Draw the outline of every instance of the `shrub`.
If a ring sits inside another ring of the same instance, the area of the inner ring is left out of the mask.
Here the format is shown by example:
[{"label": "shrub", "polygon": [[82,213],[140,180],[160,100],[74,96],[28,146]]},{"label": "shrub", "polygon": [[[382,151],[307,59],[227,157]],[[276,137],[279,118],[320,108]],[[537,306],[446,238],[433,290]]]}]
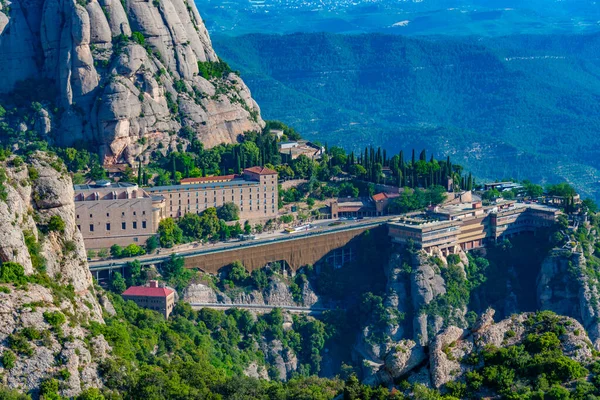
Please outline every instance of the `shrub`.
[{"label": "shrub", "polygon": [[58,311],[52,312],[48,311],[43,314],[45,321],[49,324],[54,328],[59,328],[64,324],[66,320],[65,315]]},{"label": "shrub", "polygon": [[120,246],[116,244],[115,244],[111,246],[110,251],[111,256],[117,258],[121,257],[123,252],[123,248]]},{"label": "shrub", "polygon": [[48,230],[51,232],[56,232],[63,233],[65,229],[65,223],[62,218],[58,215],[53,215],[50,219],[47,226],[48,226]]},{"label": "shrub", "polygon": [[22,354],[28,356],[33,356],[33,349],[26,338],[22,335],[18,334],[11,334],[8,338],[8,342],[9,348],[18,354]]},{"label": "shrub", "polygon": [[27,339],[32,340],[37,340],[41,339],[42,336],[40,332],[35,329],[30,327],[25,327],[27,328],[23,328],[21,332]]},{"label": "shrub", "polygon": [[228,202],[218,209],[217,210],[217,214],[218,218],[227,221],[234,221],[239,220],[239,214],[240,210],[236,203]]},{"label": "shrub", "polygon": [[0,200],[5,201],[7,200],[8,196],[8,192],[6,188],[8,180],[8,178],[4,169],[0,167]]},{"label": "shrub", "polygon": [[28,169],[28,174],[30,179],[33,180],[37,180],[39,177],[39,173],[35,167],[31,166],[29,166]]},{"label": "shrub", "polygon": [[139,31],[135,31],[132,33],[132,37],[133,41],[143,46],[145,43],[145,39],[144,35],[140,32]]},{"label": "shrub", "polygon": [[249,276],[248,272],[245,268],[239,261],[235,261],[232,265],[229,274],[229,279],[237,285],[243,285]]},{"label": "shrub", "polygon": [[74,252],[75,251],[77,247],[75,242],[71,240],[64,242],[64,249],[66,253]]},{"label": "shrub", "polygon": [[28,277],[25,275],[23,266],[17,263],[13,262],[4,262],[0,267],[0,283],[13,283],[19,285],[25,285],[28,281]]},{"label": "shrub", "polygon": [[157,236],[153,236],[149,238],[148,238],[145,245],[147,254],[148,253],[152,253],[157,249],[159,245],[159,241]]},{"label": "shrub", "polygon": [[4,286],[0,286],[0,293],[10,294],[11,292],[10,288]]},{"label": "shrub", "polygon": [[15,354],[11,351],[7,349],[3,352],[0,362],[1,361],[4,368],[8,370],[12,369],[14,366],[15,362],[17,358]]},{"label": "shrub", "polygon": [[124,292],[127,288],[127,286],[125,280],[122,275],[118,272],[114,272],[116,273],[113,273],[112,279],[110,283],[110,289],[114,292],[118,294],[120,294]]},{"label": "shrub", "polygon": [[68,370],[69,369],[62,369],[58,374],[61,379],[63,380],[67,380],[70,378],[71,374]]}]

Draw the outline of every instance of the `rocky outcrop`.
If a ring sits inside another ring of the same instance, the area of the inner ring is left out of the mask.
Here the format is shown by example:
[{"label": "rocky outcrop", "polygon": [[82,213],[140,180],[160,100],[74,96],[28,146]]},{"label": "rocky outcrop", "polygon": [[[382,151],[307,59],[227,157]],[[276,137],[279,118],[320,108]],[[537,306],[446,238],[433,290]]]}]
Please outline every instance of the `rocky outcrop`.
[{"label": "rocky outcrop", "polygon": [[183,300],[189,303],[196,304],[210,304],[212,303],[231,304],[266,305],[273,306],[298,306],[311,307],[317,305],[319,298],[312,289],[310,282],[305,281],[302,287],[302,302],[296,302],[293,297],[292,293],[288,284],[283,278],[277,275],[273,275],[269,279],[268,285],[262,290],[252,290],[248,291],[235,289],[222,292],[203,283],[194,283],[189,285],[183,292]]},{"label": "rocky outcrop", "polygon": [[437,335],[426,350],[413,341],[407,340],[399,341],[393,349],[384,359],[384,363],[367,382],[371,384],[389,384],[398,378],[405,378],[412,383],[419,383],[438,389],[451,381],[463,380],[467,372],[481,368],[481,361],[476,361],[479,353],[490,346],[498,348],[522,344],[529,333],[539,333],[540,329],[547,329],[551,325],[564,327],[564,331],[560,334],[561,350],[564,355],[578,362],[587,363],[593,359],[592,347],[582,325],[572,318],[549,314],[544,315],[529,313],[517,314],[496,323],[493,321],[494,310],[488,309],[470,330],[452,326],[445,329]]},{"label": "rocky outcrop", "polygon": [[[108,355],[110,349],[103,337],[93,337],[81,326],[92,321],[103,323],[102,310],[97,301],[81,235],[76,226],[72,184],[64,166],[56,157],[38,152],[29,157],[26,163],[14,155],[0,164],[0,174],[7,176],[3,186],[6,200],[0,200],[0,262],[14,262],[23,266],[26,275],[36,274],[37,280],[26,285],[0,284],[0,357],[9,351],[16,356],[13,365],[0,365],[0,383],[12,388],[36,390],[42,381],[61,373],[65,378],[60,392],[63,396],[72,397],[89,387],[101,387],[96,364]],[[47,315],[61,315],[65,321],[49,323]],[[27,346],[14,346],[15,338],[26,338]],[[51,220],[62,222],[55,226],[48,225]],[[22,331],[26,328],[28,337]]]},{"label": "rocky outcrop", "polygon": [[270,341],[264,341],[260,343],[261,350],[265,355],[265,359],[268,364],[272,366],[275,371],[277,371],[277,379],[286,380],[290,378],[292,373],[296,371],[298,367],[298,360],[293,351],[289,348],[284,346],[280,340],[275,339]]},{"label": "rocky outcrop", "polygon": [[[153,151],[175,147],[176,143],[189,144],[190,131],[208,147],[237,141],[239,135],[247,131],[259,130],[263,125],[258,107],[245,84],[237,75],[225,69],[210,72],[200,71],[198,62],[207,62],[212,66],[220,65],[205,27],[193,1],[189,0],[84,0],[14,0],[6,14],[0,10],[0,93],[7,93],[19,86],[19,81],[43,77],[44,92],[61,106],[61,113],[52,114],[54,108],[47,107],[43,112],[48,115],[34,128],[44,135],[52,131],[60,144],[69,145],[79,139],[96,144],[105,163],[127,162],[131,164],[142,154],[145,158]],[[176,136],[185,126],[187,139]],[[32,102],[39,93],[30,93]]]},{"label": "rocky outcrop", "polygon": [[600,302],[597,281],[594,275],[586,273],[587,263],[583,254],[562,250],[558,250],[551,253],[543,262],[537,279],[537,298],[540,309],[551,310],[558,314],[570,316],[578,320],[585,328],[596,349],[600,349]]}]

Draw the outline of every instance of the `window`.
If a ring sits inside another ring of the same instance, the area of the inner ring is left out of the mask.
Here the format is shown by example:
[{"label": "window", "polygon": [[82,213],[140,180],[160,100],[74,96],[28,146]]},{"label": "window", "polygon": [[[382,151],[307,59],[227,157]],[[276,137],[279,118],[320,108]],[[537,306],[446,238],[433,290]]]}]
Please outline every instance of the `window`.
[{"label": "window", "polygon": [[142,221],[142,228],[145,229],[146,229],[146,221]]},{"label": "window", "polygon": [[122,230],[125,230],[126,228],[126,222],[122,222]]},{"label": "window", "polygon": [[90,232],[93,232],[94,230],[94,225],[92,224],[90,224],[89,229],[90,227]]},{"label": "window", "polygon": [[76,218],[79,219],[79,215],[77,215]]},{"label": "window", "polygon": [[91,213],[89,216],[91,219],[93,217]]},{"label": "window", "polygon": [[125,212],[122,212],[122,217],[126,216],[125,215]]},{"label": "window", "polygon": [[81,231],[81,226],[79,225],[77,225],[77,229]]},{"label": "window", "polygon": [[138,238],[136,237],[134,238],[133,239],[134,242],[138,242]]},{"label": "window", "polygon": [[137,222],[135,221],[131,224],[133,225],[133,229],[137,229]]},{"label": "window", "polygon": [[107,214],[106,214],[108,218],[110,215],[108,212]]},{"label": "window", "polygon": [[133,215],[136,216],[136,211],[133,211]]},{"label": "window", "polygon": [[110,223],[106,223],[106,230],[109,231],[110,231],[111,228]]}]

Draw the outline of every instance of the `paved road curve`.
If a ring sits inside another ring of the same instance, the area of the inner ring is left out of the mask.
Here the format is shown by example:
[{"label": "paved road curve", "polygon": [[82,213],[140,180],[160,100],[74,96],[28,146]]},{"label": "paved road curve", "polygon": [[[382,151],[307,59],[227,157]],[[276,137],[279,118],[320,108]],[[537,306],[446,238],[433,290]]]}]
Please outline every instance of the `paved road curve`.
[{"label": "paved road curve", "polygon": [[277,242],[296,240],[312,236],[326,235],[338,232],[379,226],[388,221],[390,217],[379,217],[356,221],[348,221],[342,225],[330,226],[319,225],[314,229],[307,232],[290,234],[280,233],[249,241],[241,241],[221,242],[214,245],[206,245],[177,252],[172,252],[164,254],[154,254],[123,259],[95,261],[89,262],[90,271],[98,271],[117,268],[124,266],[129,262],[137,259],[144,265],[159,263],[168,259],[174,253],[180,256],[186,257],[228,251],[245,247],[253,247],[271,244]]}]

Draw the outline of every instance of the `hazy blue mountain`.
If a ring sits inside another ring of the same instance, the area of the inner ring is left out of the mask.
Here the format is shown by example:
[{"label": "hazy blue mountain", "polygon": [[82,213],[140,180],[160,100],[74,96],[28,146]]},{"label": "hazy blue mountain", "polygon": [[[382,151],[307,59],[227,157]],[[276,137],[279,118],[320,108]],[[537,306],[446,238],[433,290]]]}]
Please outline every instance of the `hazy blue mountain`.
[{"label": "hazy blue mountain", "polygon": [[489,36],[530,33],[567,33],[599,31],[600,7],[592,0],[425,0],[420,1],[378,0],[232,0],[225,2],[218,0],[196,0],[211,32],[232,35],[255,33],[329,32],[334,33],[366,33],[377,32],[409,35],[418,34],[476,35]]},{"label": "hazy blue mountain", "polygon": [[261,107],[265,117],[279,119],[296,127],[308,138],[351,148],[359,148],[365,144],[384,145],[391,151],[416,147],[435,148],[438,158],[451,153],[482,178],[510,177],[552,181],[564,179],[574,183],[585,193],[600,197],[600,179],[600,35],[574,35],[514,36],[490,39],[435,37],[405,37],[394,35],[369,34],[363,35],[295,34],[291,35],[251,35],[240,37],[216,37],[213,42],[219,54],[235,68],[239,69]]}]

